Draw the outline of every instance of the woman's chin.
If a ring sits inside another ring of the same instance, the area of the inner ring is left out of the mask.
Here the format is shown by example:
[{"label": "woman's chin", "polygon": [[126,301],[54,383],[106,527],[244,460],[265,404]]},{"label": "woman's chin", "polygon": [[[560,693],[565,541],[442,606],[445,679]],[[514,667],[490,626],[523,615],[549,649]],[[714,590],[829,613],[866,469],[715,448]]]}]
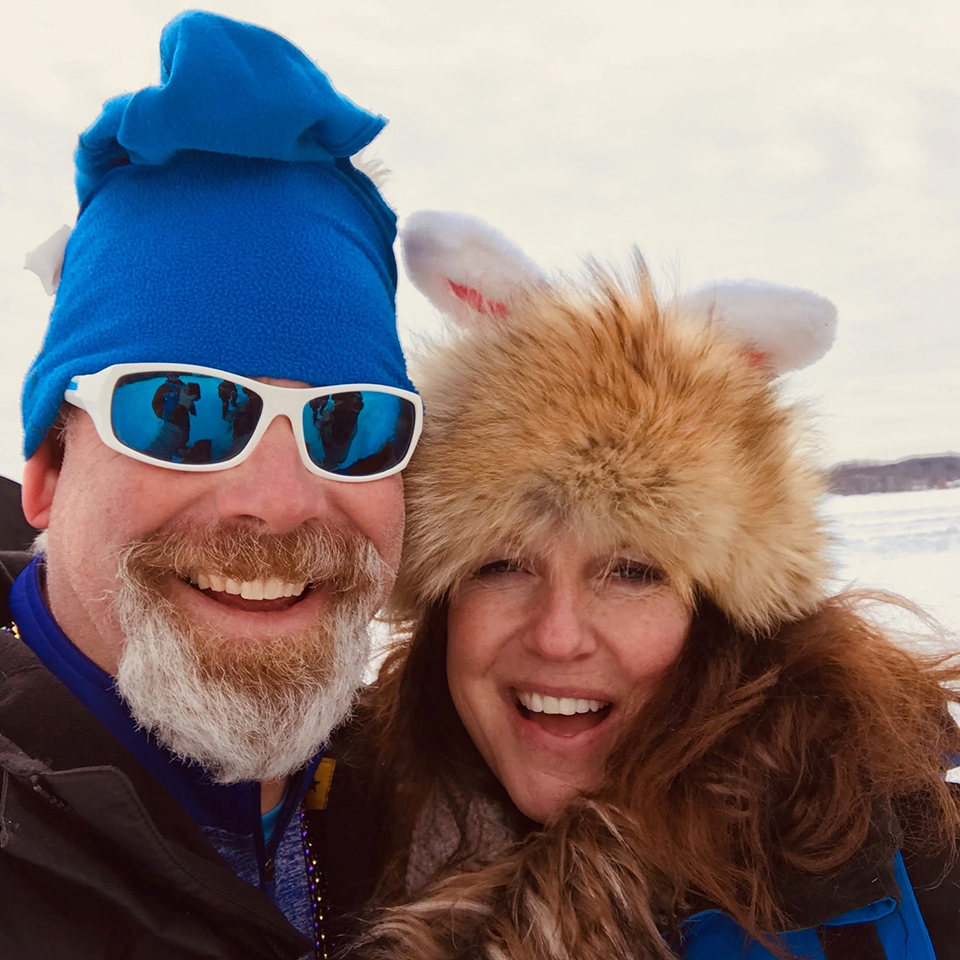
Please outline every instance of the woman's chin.
[{"label": "woman's chin", "polygon": [[532,778],[528,775],[504,785],[513,804],[524,816],[537,823],[545,823],[551,820],[570,804],[578,795],[589,789],[588,785],[577,786],[548,777]]}]

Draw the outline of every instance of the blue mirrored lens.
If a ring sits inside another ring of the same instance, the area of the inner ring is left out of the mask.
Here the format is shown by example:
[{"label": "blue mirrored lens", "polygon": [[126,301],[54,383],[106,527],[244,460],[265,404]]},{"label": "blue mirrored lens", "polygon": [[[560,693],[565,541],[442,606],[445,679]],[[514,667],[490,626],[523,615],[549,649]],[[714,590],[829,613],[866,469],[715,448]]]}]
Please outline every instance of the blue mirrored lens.
[{"label": "blue mirrored lens", "polygon": [[348,476],[372,476],[390,469],[402,461],[406,455],[413,437],[416,409],[410,399],[372,390],[333,393],[314,398],[303,408],[303,429],[307,451],[314,464],[331,473]]},{"label": "blue mirrored lens", "polygon": [[173,463],[207,464],[225,462],[239,454],[254,432],[262,410],[262,400],[258,394],[236,383],[213,376],[192,374],[188,371],[164,371],[159,373],[131,374],[119,379],[114,389],[111,406],[111,423],[115,437],[127,447],[161,461]]}]

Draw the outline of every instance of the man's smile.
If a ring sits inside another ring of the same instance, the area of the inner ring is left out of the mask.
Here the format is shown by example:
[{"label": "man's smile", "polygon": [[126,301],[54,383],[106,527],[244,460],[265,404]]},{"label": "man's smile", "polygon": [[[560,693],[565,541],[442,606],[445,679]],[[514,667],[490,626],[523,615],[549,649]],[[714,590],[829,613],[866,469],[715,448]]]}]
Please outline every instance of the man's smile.
[{"label": "man's smile", "polygon": [[209,590],[215,593],[225,593],[229,595],[237,595],[250,600],[271,600],[290,597],[299,597],[307,587],[304,581],[296,582],[287,581],[275,576],[241,582],[221,574],[197,571],[190,575],[190,582],[196,585],[202,590]]},{"label": "man's smile", "polygon": [[298,620],[312,620],[321,614],[322,605],[330,594],[323,584],[294,583],[275,577],[243,581],[216,574],[201,574],[190,577],[181,577],[174,574],[172,578],[176,584],[171,599],[184,598],[188,604],[199,598],[198,611],[208,615],[228,614],[233,611],[244,614],[266,614],[275,616],[285,614]]}]

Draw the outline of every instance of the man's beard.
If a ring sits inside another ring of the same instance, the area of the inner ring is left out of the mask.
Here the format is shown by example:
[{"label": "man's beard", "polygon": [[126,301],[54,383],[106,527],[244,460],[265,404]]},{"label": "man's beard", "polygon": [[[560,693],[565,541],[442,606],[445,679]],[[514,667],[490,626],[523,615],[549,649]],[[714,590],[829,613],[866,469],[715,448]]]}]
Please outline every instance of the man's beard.
[{"label": "man's beard", "polygon": [[[384,564],[369,540],[304,527],[284,535],[264,535],[239,527],[218,527],[196,537],[185,530],[153,535],[130,543],[120,552],[115,607],[125,640],[115,681],[135,720],[178,756],[200,763],[218,783],[280,779],[305,766],[349,713],[369,656],[369,625],[383,592]],[[268,638],[221,636],[208,626],[188,621],[161,591],[161,582],[172,572],[185,580],[197,569],[226,575],[239,581],[276,577],[289,582],[304,582],[324,588],[326,594],[321,616],[307,631]]]}]

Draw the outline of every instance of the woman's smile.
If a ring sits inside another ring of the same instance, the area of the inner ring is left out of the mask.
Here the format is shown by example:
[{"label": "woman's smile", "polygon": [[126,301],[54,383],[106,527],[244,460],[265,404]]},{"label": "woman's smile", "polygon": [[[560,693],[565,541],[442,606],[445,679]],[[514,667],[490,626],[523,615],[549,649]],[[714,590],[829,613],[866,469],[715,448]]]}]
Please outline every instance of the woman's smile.
[{"label": "woman's smile", "polygon": [[596,737],[584,735],[598,733],[602,728],[606,729],[613,705],[607,696],[593,696],[595,691],[552,689],[553,692],[525,685],[511,689],[512,710],[519,735],[533,746],[540,745],[567,753],[595,743]]}]

